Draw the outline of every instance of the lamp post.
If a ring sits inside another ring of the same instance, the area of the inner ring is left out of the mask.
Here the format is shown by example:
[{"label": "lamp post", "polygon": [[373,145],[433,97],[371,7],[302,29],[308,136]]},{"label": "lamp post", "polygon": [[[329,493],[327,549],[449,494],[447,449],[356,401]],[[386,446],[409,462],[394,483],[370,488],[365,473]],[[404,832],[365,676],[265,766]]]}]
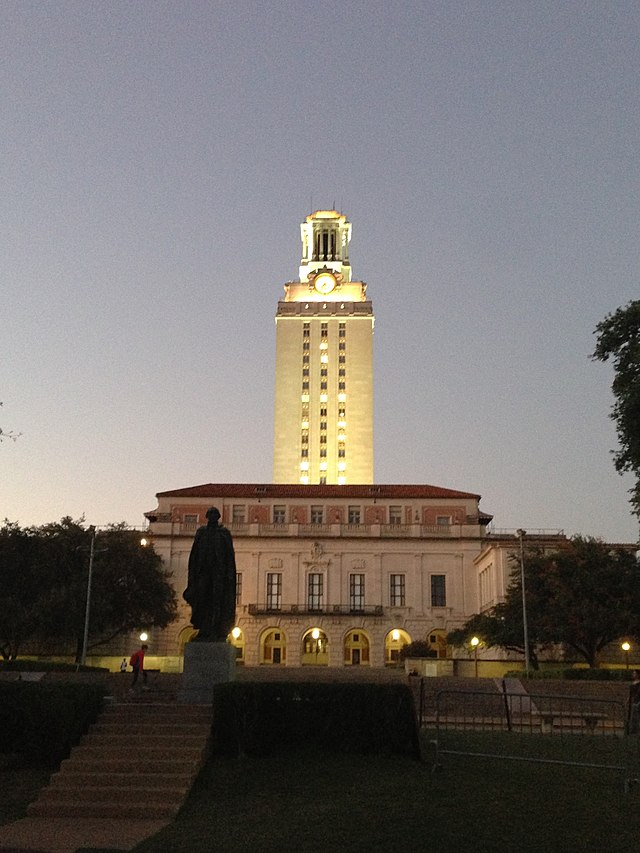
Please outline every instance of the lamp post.
[{"label": "lamp post", "polygon": [[[93,525],[88,528],[91,535],[91,540],[89,548],[89,564],[88,571],[84,626],[82,651],[80,663],[83,667],[86,662],[90,617],[91,599],[93,568],[94,558],[95,554],[107,550],[106,548],[95,550],[96,533],[98,529]],[[87,546],[79,546],[78,550],[85,549]]]},{"label": "lamp post", "polygon": [[630,669],[629,668],[629,652],[631,648],[631,644],[627,641],[626,641],[621,644],[622,649],[625,653],[626,670]]},{"label": "lamp post", "polygon": [[522,608],[523,628],[525,667],[525,673],[528,675],[530,667],[530,660],[526,601],[525,572],[523,539],[526,531],[518,528],[517,533],[519,538],[520,550],[521,589],[522,593]]},{"label": "lamp post", "polygon": [[480,642],[479,637],[475,636],[470,639],[471,647],[473,647],[474,653],[475,675],[476,680],[478,677],[478,647]]}]

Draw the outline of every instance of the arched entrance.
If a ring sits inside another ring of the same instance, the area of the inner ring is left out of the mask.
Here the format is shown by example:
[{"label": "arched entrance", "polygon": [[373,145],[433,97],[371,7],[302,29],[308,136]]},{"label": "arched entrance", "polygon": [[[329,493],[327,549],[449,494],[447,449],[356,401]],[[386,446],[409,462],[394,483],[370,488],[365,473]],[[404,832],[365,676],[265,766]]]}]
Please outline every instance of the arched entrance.
[{"label": "arched entrance", "polygon": [[360,629],[353,629],[346,634],[344,641],[344,664],[356,666],[359,665],[369,665],[370,661],[370,657],[369,650],[370,646],[368,636]]},{"label": "arched entrance", "polygon": [[447,632],[442,629],[434,629],[427,633],[427,641],[431,650],[436,652],[437,658],[446,658],[448,655]]},{"label": "arched entrance", "polygon": [[196,637],[198,632],[193,626],[190,625],[185,627],[179,632],[178,639],[178,645],[179,655],[183,657],[185,645]]},{"label": "arched entrance", "polygon": [[261,637],[260,644],[260,664],[276,665],[284,664],[286,660],[286,637],[280,628],[269,628],[264,631]]},{"label": "arched entrance", "polygon": [[401,629],[395,628],[388,632],[385,638],[385,665],[400,665],[400,660],[399,656],[401,650],[404,645],[411,643],[411,638],[407,632]]},{"label": "arched entrance", "polygon": [[309,665],[328,666],[328,639],[326,634],[320,628],[314,628],[309,630],[303,635],[302,646],[302,658],[301,663],[304,665]]},{"label": "arched entrance", "polygon": [[245,660],[245,636],[243,631],[236,625],[229,634],[226,641],[236,649],[236,664],[244,664]]}]

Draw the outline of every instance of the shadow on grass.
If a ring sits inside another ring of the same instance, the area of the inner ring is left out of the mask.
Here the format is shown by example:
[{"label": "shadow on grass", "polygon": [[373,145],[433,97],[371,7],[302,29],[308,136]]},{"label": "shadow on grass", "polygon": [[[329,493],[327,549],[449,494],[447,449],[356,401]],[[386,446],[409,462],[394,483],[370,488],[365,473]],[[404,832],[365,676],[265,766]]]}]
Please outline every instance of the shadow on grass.
[{"label": "shadow on grass", "polygon": [[493,853],[497,850],[548,853],[589,850],[626,851],[636,848],[640,822],[638,788],[623,796],[618,773],[603,770],[527,764],[449,755],[443,770],[432,774],[430,762],[421,763],[395,756],[337,755],[307,751],[275,754],[264,758],[216,759],[204,769],[175,823],[136,848],[137,853],[209,853],[265,853],[274,851],[347,851],[357,853],[381,848],[388,853],[416,853],[431,849],[444,853]]}]

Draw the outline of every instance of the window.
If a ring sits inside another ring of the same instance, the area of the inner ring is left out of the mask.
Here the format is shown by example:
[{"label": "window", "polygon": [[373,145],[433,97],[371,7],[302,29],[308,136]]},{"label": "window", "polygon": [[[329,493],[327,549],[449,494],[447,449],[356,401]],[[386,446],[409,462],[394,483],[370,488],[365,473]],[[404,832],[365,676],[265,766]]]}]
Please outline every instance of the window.
[{"label": "window", "polygon": [[184,514],[183,518],[184,524],[196,525],[199,520],[198,514]]},{"label": "window", "polygon": [[393,525],[398,525],[402,523],[402,507],[397,505],[392,505],[389,509],[389,523]]},{"label": "window", "polygon": [[285,524],[286,507],[283,505],[274,505],[273,510],[273,524]]},{"label": "window", "polygon": [[339,447],[338,452],[338,458],[345,458],[346,454],[346,451],[344,447]]},{"label": "window", "polygon": [[322,505],[311,505],[310,515],[311,523],[314,524],[322,524],[324,521],[324,509]]},{"label": "window", "polygon": [[446,575],[431,575],[431,607],[442,607],[446,606]]},{"label": "window", "polygon": [[267,609],[272,610],[280,610],[282,605],[282,573],[267,573],[266,601]]},{"label": "window", "polygon": [[309,610],[321,610],[323,606],[323,574],[319,573],[310,573],[308,577],[308,598],[307,603]]},{"label": "window", "polygon": [[437,516],[436,519],[436,524],[440,526],[449,526],[451,523],[451,517],[449,516]]},{"label": "window", "polygon": [[325,407],[321,407],[320,410],[320,417],[322,418],[326,418],[327,416],[327,408]]},{"label": "window", "polygon": [[361,611],[364,609],[365,597],[365,574],[350,574],[350,609],[353,611]]},{"label": "window", "polygon": [[392,606],[405,607],[405,574],[392,574],[390,577],[390,605]]},{"label": "window", "polygon": [[327,455],[327,451],[326,447],[324,447],[320,449],[320,456],[321,458],[325,458]]},{"label": "window", "polygon": [[346,342],[344,341],[339,341],[339,351],[345,351],[346,349]]},{"label": "window", "polygon": [[246,509],[245,505],[233,505],[232,510],[232,520],[234,524],[245,523],[246,519]]},{"label": "window", "polygon": [[242,599],[242,582],[243,576],[241,572],[236,572],[236,604],[240,606]]},{"label": "window", "polygon": [[310,343],[308,340],[304,340],[303,343],[303,351],[309,351],[310,349]]},{"label": "window", "polygon": [[346,390],[346,383],[343,381],[339,381],[338,383],[338,387],[339,391],[343,391]]},{"label": "window", "polygon": [[348,506],[348,524],[360,524],[361,515],[361,511],[359,506]]}]

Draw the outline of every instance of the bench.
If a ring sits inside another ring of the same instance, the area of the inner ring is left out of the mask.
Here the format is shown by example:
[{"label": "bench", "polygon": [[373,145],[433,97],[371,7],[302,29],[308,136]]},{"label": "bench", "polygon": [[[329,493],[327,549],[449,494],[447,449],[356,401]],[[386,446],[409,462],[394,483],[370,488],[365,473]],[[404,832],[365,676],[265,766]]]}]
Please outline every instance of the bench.
[{"label": "bench", "polygon": [[571,726],[577,722],[581,722],[590,731],[594,731],[598,723],[608,719],[608,714],[601,712],[573,711],[558,710],[539,711],[538,713],[541,723],[541,728],[543,732],[550,732],[556,724],[561,727],[565,721]]}]

